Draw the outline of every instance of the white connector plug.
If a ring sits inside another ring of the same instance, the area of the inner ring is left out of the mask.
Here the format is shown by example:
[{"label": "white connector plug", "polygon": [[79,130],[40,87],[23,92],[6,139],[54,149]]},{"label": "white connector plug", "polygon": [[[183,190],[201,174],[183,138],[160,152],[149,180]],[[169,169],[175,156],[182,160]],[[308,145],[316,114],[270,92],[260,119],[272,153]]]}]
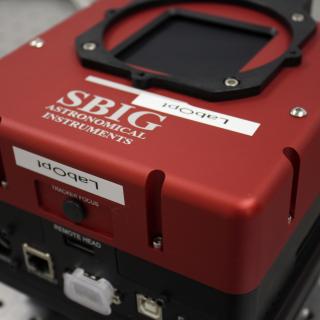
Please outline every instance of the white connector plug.
[{"label": "white connector plug", "polygon": [[72,273],[66,273],[63,275],[64,281],[64,294],[71,300],[83,306],[100,314],[105,315],[110,315],[112,312],[111,307],[115,293],[115,290],[109,281],[105,279],[97,279],[86,274],[86,272],[82,269],[78,268]]}]

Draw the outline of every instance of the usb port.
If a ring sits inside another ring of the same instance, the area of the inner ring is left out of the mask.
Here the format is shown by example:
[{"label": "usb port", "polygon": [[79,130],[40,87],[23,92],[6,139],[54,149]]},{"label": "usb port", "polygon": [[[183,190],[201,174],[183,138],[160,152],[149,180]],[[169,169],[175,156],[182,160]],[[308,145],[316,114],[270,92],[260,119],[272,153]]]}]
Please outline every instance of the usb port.
[{"label": "usb port", "polygon": [[142,314],[148,318],[155,320],[163,320],[163,313],[162,306],[155,300],[151,298],[145,296],[141,294],[137,294],[136,298],[137,300],[137,305],[138,313]]},{"label": "usb port", "polygon": [[73,237],[65,236],[64,235],[64,240],[66,245],[82,251],[87,253],[91,255],[94,255],[95,253],[95,246],[88,243],[83,242],[83,241]]}]

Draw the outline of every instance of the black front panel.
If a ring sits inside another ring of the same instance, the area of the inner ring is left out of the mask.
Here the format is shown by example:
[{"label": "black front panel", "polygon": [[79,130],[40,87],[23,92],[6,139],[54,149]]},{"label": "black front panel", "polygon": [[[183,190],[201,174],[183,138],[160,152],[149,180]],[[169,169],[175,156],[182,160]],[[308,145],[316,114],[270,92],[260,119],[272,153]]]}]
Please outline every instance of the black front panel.
[{"label": "black front panel", "polygon": [[[160,320],[274,320],[278,310],[300,275],[302,268],[316,250],[316,246],[320,237],[320,222],[314,223],[320,210],[320,201],[318,201],[307,216],[300,229],[291,240],[260,287],[250,294],[239,296],[225,294],[112,248],[82,236],[74,232],[3,203],[0,203],[0,280],[32,296],[52,309],[61,312],[71,319],[88,320],[100,320],[104,319],[119,320],[131,319],[144,320],[153,319],[138,312],[137,296],[153,299],[160,308],[162,313]],[[68,299],[63,292],[64,281],[63,274],[73,272],[78,267],[98,279],[105,278],[118,290],[116,294],[118,299],[112,306],[113,314],[108,317],[96,313]]]}]

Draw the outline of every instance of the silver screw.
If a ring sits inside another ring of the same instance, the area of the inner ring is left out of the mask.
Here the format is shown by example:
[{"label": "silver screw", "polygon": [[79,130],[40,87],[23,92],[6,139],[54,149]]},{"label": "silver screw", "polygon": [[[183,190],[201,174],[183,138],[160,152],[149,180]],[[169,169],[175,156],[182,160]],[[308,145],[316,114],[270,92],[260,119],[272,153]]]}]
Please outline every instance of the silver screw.
[{"label": "silver screw", "polygon": [[177,320],[185,320],[185,317],[183,316],[179,316],[178,315]]},{"label": "silver screw", "polygon": [[234,78],[227,78],[225,81],[225,86],[232,88],[234,88],[238,86],[239,86],[240,82],[238,79]]},{"label": "silver screw", "polygon": [[291,108],[290,115],[297,118],[303,118],[307,116],[308,115],[308,111],[305,108],[301,107],[294,107],[292,110]]},{"label": "silver screw", "polygon": [[158,250],[162,249],[163,245],[163,238],[161,237],[158,237],[154,238],[152,243],[153,247],[153,248]]},{"label": "silver screw", "polygon": [[45,43],[45,41],[44,40],[40,38],[35,38],[37,39],[34,39],[29,43],[31,47],[33,47],[39,49],[44,47]]},{"label": "silver screw", "polygon": [[288,218],[288,224],[290,225],[293,221],[293,217],[290,215]]},{"label": "silver screw", "polygon": [[295,22],[300,22],[298,23],[304,22],[305,18],[304,14],[300,13],[294,13],[292,16],[292,20]]},{"label": "silver screw", "polygon": [[301,320],[307,320],[311,319],[312,315],[312,313],[310,309],[306,308],[302,309],[302,310],[300,314]]},{"label": "silver screw", "polygon": [[93,42],[86,42],[88,43],[84,43],[83,46],[82,46],[85,51],[95,51],[97,47],[97,44]]},{"label": "silver screw", "polygon": [[3,189],[7,189],[8,187],[8,182],[3,180],[2,182],[1,180],[1,186]]}]

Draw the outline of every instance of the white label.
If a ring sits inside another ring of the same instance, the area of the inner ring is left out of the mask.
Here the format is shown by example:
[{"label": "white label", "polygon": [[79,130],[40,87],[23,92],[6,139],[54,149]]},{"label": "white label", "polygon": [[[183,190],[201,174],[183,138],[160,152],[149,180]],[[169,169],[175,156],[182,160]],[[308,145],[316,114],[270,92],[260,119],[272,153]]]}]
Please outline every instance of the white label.
[{"label": "white label", "polygon": [[124,193],[123,186],[76,169],[35,154],[13,146],[16,164],[23,168],[53,179],[87,192],[122,205],[125,205]]},{"label": "white label", "polygon": [[168,98],[163,97],[146,93],[147,94],[140,94],[132,103],[132,104],[154,110],[155,111],[164,113],[189,120],[212,126],[235,132],[250,136],[253,136],[261,124],[239,118],[215,112],[205,109],[193,106],[189,104]]},{"label": "white label", "polygon": [[203,124],[250,136],[253,136],[261,125],[261,124],[240,118],[227,115],[194,106],[182,101],[171,99],[171,98],[156,94],[129,86],[94,76],[87,76],[86,81],[99,85],[132,94],[137,96],[132,103],[132,104],[159,112],[165,113],[174,116],[197,122]]}]

